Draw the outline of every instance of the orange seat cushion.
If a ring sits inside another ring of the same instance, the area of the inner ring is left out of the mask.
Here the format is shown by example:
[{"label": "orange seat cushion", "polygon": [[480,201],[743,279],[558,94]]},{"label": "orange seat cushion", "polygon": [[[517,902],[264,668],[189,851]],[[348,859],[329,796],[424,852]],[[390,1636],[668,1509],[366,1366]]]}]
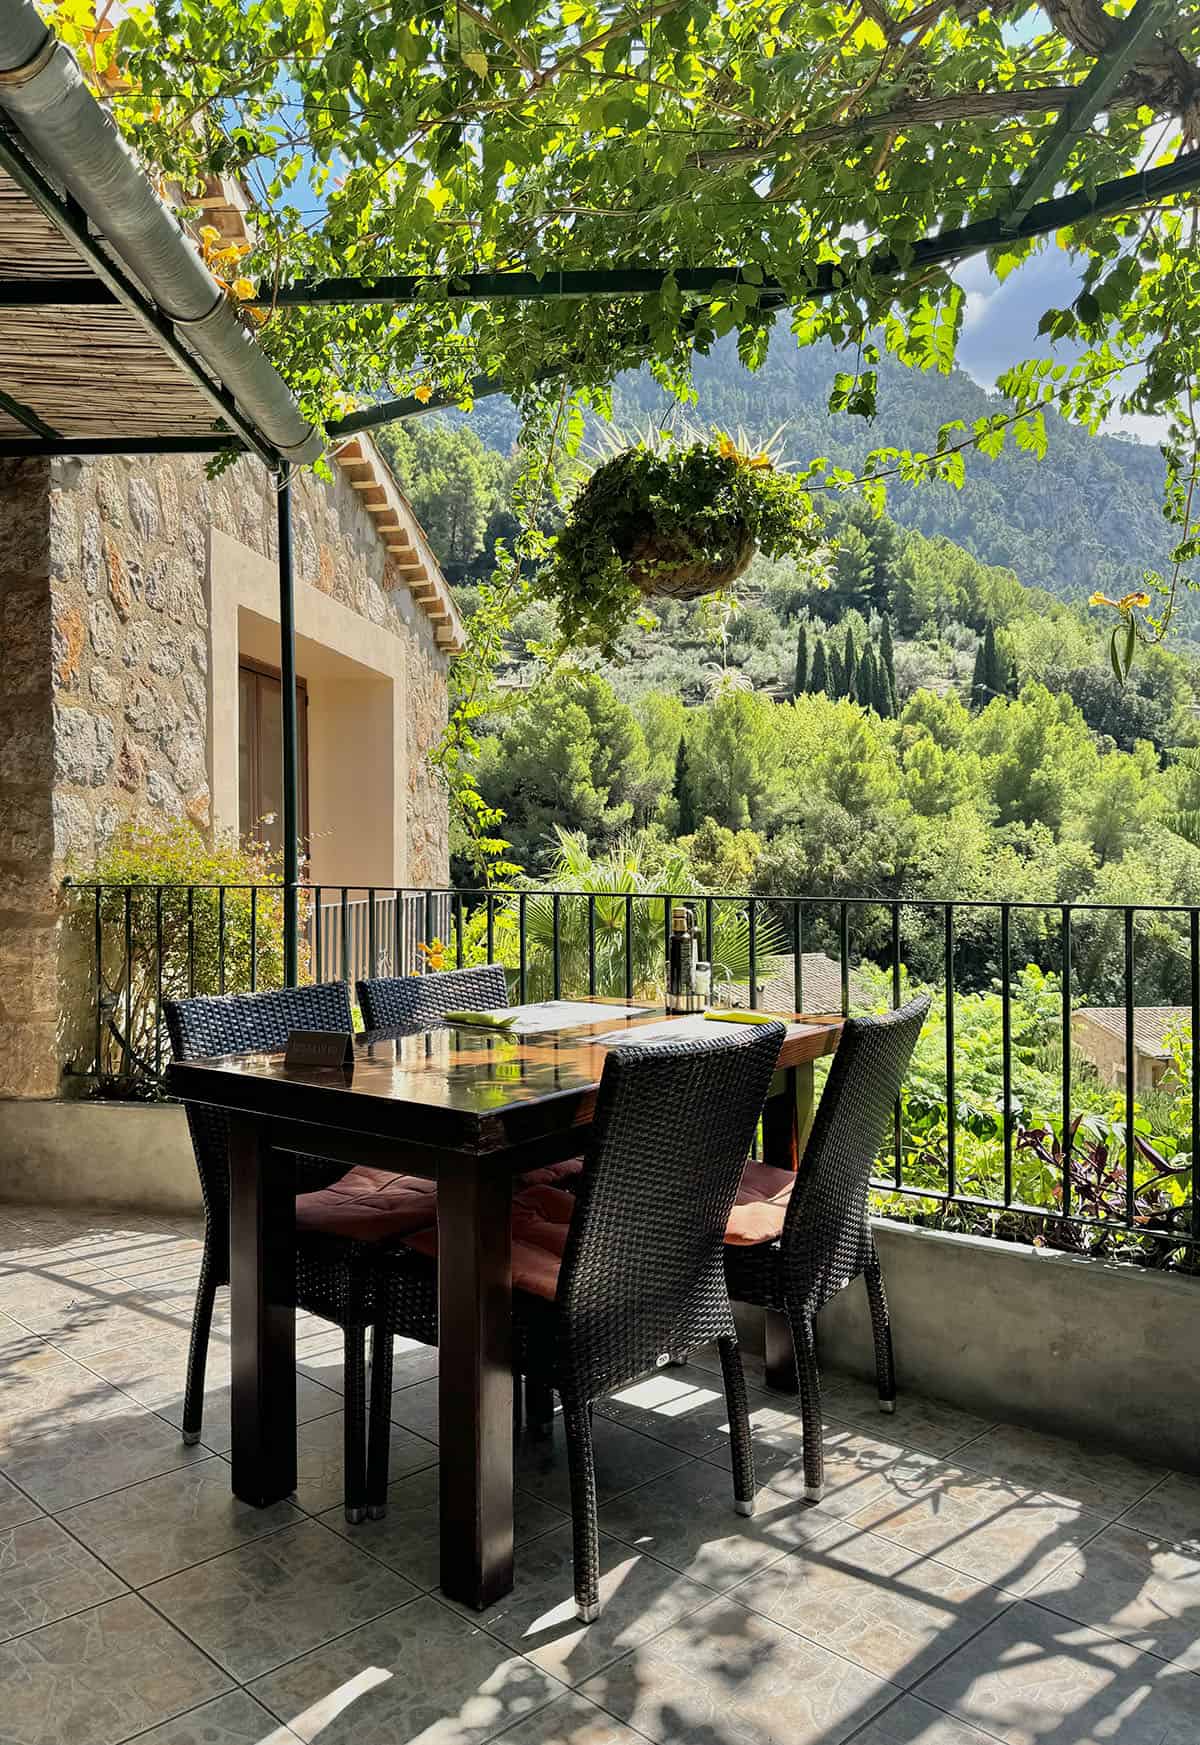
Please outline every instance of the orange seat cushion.
[{"label": "orange seat cushion", "polygon": [[358,1165],[327,1188],[296,1196],[296,1224],[298,1230],[366,1241],[381,1241],[405,1236],[436,1221],[436,1185],[433,1181]]},{"label": "orange seat cushion", "polygon": [[750,1161],[745,1168],[735,1204],[727,1226],[725,1240],[728,1245],[752,1245],[775,1240],[782,1234],[787,1209],[796,1179],[794,1172]]},{"label": "orange seat cushion", "polygon": [[[525,1187],[514,1196],[512,1215],[512,1280],[514,1288],[550,1301],[554,1301],[562,1258],[576,1201],[573,1193],[548,1185]],[[406,1238],[406,1246],[436,1260],[438,1249],[438,1232],[434,1227],[421,1230]]]}]

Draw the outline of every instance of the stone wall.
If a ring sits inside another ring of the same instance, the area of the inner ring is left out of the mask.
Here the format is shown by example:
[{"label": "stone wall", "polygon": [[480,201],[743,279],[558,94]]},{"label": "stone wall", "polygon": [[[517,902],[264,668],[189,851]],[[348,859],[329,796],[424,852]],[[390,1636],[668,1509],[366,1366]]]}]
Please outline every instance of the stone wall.
[{"label": "stone wall", "polygon": [[[61,1056],[55,993],[59,964],[62,877],[86,874],[123,820],[186,817],[207,830],[211,813],[208,727],[209,528],[219,529],[273,561],[277,539],[273,480],[259,462],[245,457],[213,481],[196,457],[0,462],[0,730],[0,877],[0,1095],[50,1095],[57,1089]],[[332,485],[304,475],[293,497],[296,585],[314,587],[404,642],[407,682],[409,882],[445,883],[448,862],[446,797],[425,756],[446,719],[446,660],[352,487],[337,469]]]}]

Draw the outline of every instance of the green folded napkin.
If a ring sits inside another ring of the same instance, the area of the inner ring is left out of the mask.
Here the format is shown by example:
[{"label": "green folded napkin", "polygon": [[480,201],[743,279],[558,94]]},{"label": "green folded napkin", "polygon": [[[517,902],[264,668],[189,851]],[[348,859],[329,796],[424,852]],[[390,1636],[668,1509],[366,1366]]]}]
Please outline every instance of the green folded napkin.
[{"label": "green folded napkin", "polygon": [[472,1026],[501,1030],[509,1030],[516,1021],[516,1014],[498,1014],[485,1011],[447,1011],[443,1016],[446,1024]]},{"label": "green folded napkin", "polygon": [[777,1014],[747,1010],[734,1010],[710,1010],[705,1013],[705,1018],[710,1021],[719,1021],[752,1024],[768,1023],[776,1020]]}]

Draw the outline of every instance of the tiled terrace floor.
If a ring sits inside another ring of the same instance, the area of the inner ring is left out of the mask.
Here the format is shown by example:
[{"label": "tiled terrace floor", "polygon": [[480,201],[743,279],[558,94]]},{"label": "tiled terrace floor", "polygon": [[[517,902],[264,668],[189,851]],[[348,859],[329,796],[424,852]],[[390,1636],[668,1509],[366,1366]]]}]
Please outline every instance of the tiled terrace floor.
[{"label": "tiled terrace floor", "polygon": [[880,1418],[869,1389],[830,1377],[827,1396],[831,1484],[821,1507],[801,1502],[798,1415],[787,1401],[754,1389],[760,1472],[759,1514],[747,1522],[730,1510],[719,1381],[705,1363],[661,1373],[606,1404],[597,1432],[606,1577],[602,1621],[585,1631],[573,1622],[565,1466],[558,1441],[519,1452],[518,1576],[514,1595],[481,1618],[464,1616],[437,1595],[434,1357],[420,1348],[397,1350],[392,1503],[387,1521],[347,1529],[341,1513],[339,1336],[312,1320],[300,1327],[301,1478],[296,1500],[260,1514],[233,1503],[228,1490],[227,1343],[218,1313],[203,1444],[185,1449],[177,1430],[198,1238],[189,1222],[0,1207],[0,1743],[13,1745],[285,1745],[298,1739],[326,1745],[480,1745],[501,1735],[512,1745],[842,1745],[1196,1745],[1200,1724],[1200,1482],[902,1395],[895,1418]]}]

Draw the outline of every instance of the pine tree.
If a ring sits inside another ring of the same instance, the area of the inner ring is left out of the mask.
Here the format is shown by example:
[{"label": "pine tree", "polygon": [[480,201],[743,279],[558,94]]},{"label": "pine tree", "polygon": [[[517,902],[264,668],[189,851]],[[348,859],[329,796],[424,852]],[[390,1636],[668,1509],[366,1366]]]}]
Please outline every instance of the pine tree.
[{"label": "pine tree", "polygon": [[885,613],[882,619],[879,647],[879,663],[888,694],[889,707],[886,712],[889,716],[895,716],[898,712],[898,701],[894,661],[894,647],[890,620],[890,616]]},{"label": "pine tree", "polygon": [[811,692],[832,695],[829,675],[827,654],[824,640],[818,640],[816,644],[809,688]]},{"label": "pine tree", "polygon": [[686,740],[681,736],[676,755],[673,793],[677,808],[677,836],[688,836],[694,834],[698,826],[696,797],[689,769]]},{"label": "pine tree", "polygon": [[838,695],[853,700],[856,694],[855,683],[858,661],[851,628],[848,625],[839,670],[839,678]]},{"label": "pine tree", "polygon": [[884,719],[891,718],[895,713],[892,693],[881,655],[876,655],[874,666],[873,706],[877,714]]},{"label": "pine tree", "polygon": [[802,620],[798,626],[795,667],[792,691],[794,698],[801,695],[808,689],[809,663],[806,625]]},{"label": "pine tree", "polygon": [[877,683],[875,658],[870,644],[866,643],[858,662],[855,678],[855,694],[861,706],[865,709],[875,708]]}]

